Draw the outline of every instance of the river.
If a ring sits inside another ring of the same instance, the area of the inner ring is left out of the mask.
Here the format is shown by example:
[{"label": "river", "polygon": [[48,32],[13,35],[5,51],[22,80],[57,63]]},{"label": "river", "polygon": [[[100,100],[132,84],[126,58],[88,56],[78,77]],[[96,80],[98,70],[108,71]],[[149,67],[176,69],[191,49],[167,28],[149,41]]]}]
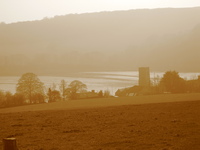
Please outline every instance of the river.
[{"label": "river", "polygon": [[[65,76],[38,76],[39,78],[44,84],[46,88],[47,89],[53,85],[51,84],[55,84],[57,89],[59,89],[59,85],[62,79],[63,81],[63,79],[68,83],[66,84],[70,84],[70,82],[74,80],[78,80],[82,82],[87,85],[87,89],[90,90],[100,91],[101,90],[108,90],[113,94],[115,93],[117,89],[122,88],[129,87],[134,85],[138,85],[138,79],[139,79],[138,75],[139,75],[137,71],[124,71],[122,72],[83,72],[66,74]],[[5,91],[10,91],[11,93],[15,93],[16,91],[16,84],[17,84],[20,77],[21,76],[0,76],[0,90]],[[179,73],[180,76],[185,79],[196,79],[200,73]],[[162,72],[155,72],[150,74],[150,76],[152,80],[156,77],[162,77],[164,73]]]}]

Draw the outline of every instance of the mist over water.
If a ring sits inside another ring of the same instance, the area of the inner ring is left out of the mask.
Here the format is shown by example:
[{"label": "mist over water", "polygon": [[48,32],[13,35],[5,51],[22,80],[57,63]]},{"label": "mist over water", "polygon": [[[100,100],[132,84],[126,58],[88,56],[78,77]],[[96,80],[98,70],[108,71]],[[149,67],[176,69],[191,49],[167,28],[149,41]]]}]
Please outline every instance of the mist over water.
[{"label": "mist over water", "polygon": [[[55,82],[58,90],[60,82],[64,79],[69,85],[72,80],[79,80],[87,85],[88,90],[109,90],[113,95],[117,89],[138,85],[138,72],[128,70],[135,70],[143,66],[150,67],[150,70],[156,70],[161,72],[151,73],[151,78],[158,77],[162,77],[164,71],[173,70],[180,72],[199,72],[200,54],[199,48],[200,28],[200,22],[199,17],[200,11],[200,7],[196,8],[169,8],[148,10],[148,9],[124,11],[94,13],[59,16],[49,19],[48,18],[38,21],[25,22],[10,24],[0,24],[0,89],[4,91],[10,91],[15,94],[16,85],[21,75],[27,72],[31,72],[39,76],[40,80],[44,83],[47,90]],[[179,73],[185,79],[193,79],[197,78],[198,73]],[[106,70],[110,72],[102,72]]]}]

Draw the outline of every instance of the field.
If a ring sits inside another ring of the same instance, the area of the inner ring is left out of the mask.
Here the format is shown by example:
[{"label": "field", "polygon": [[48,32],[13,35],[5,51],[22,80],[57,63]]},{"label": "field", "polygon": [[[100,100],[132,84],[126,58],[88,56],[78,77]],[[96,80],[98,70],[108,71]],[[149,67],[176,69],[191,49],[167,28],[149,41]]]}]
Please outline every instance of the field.
[{"label": "field", "polygon": [[[178,94],[176,95],[168,95],[146,96],[124,98],[80,100],[54,103],[33,105],[16,107],[12,108],[0,109],[0,139],[7,137],[16,137],[18,146],[20,150],[59,150],[72,149],[76,150],[89,149],[93,150],[108,149],[113,149],[148,150],[200,150],[200,94]],[[3,144],[0,140],[0,150],[3,146]]]}]

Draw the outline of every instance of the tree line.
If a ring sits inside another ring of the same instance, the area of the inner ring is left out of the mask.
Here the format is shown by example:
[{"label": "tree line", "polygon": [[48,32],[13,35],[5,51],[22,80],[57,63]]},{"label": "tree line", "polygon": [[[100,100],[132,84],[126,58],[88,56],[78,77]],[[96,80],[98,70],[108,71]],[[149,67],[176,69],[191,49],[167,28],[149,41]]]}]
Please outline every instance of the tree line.
[{"label": "tree line", "polygon": [[82,83],[81,81],[77,80],[72,81],[68,86],[66,80],[61,80],[60,84],[59,85],[59,90],[56,89],[56,85],[54,83],[49,89],[45,90],[46,89],[43,82],[41,82],[39,78],[33,73],[26,73],[21,76],[16,86],[16,92],[17,93],[13,94],[10,92],[6,92],[0,91],[0,107],[6,107],[22,105],[27,104],[32,104],[48,102],[55,102],[55,101],[72,99],[73,100],[81,98],[88,98],[107,97],[111,96],[109,91],[105,91],[103,92],[102,90],[97,93],[96,94],[93,90],[92,92],[87,92],[87,88],[86,84]]},{"label": "tree line", "polygon": [[181,77],[177,71],[169,71],[165,72],[162,78],[156,77],[151,81],[150,86],[145,87],[137,86],[138,85],[129,88],[121,89],[117,90],[115,94],[115,95],[120,97],[134,95],[147,95],[160,94],[169,93],[173,94],[178,93],[200,93],[200,76],[198,79],[194,79],[188,80]]},{"label": "tree line", "polygon": [[160,92],[177,93],[199,93],[200,91],[200,77],[199,77],[196,79],[192,79],[188,80],[181,77],[177,71],[167,71],[160,80],[160,82],[156,85],[153,86],[157,87]]},{"label": "tree line", "polygon": [[[56,89],[56,85],[54,84],[46,90],[44,85],[37,76],[33,73],[27,73],[22,75],[18,81],[16,88],[16,93],[14,94],[8,91],[6,92],[0,91],[0,107],[6,107],[22,105],[27,104],[32,104],[48,102],[53,102],[61,100],[65,100],[72,99],[70,100],[85,98],[96,98],[109,97],[111,93],[107,90],[103,92],[102,90],[97,93],[93,92],[87,92],[87,85],[78,80],[72,81],[68,86],[66,80],[61,80],[59,86],[59,90]],[[178,71],[166,71],[162,78],[154,78],[149,87],[143,87],[135,86],[121,90],[116,91],[115,95],[120,97],[123,96],[127,96],[128,94],[143,95],[157,94],[168,93],[200,93],[200,77],[197,79],[187,80],[180,77]]]}]

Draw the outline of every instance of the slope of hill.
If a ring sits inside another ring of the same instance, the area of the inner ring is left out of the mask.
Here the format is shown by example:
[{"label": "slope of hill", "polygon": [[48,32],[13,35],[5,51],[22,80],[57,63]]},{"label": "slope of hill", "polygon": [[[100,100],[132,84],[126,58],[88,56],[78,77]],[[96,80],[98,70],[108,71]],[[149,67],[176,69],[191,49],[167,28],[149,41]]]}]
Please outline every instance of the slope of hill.
[{"label": "slope of hill", "polygon": [[[41,74],[48,75],[49,72],[60,72],[61,74],[67,71],[91,71],[114,70],[133,70],[140,66],[149,66],[155,70],[177,69],[183,71],[198,71],[198,67],[194,63],[197,58],[193,59],[193,54],[197,57],[196,53],[192,52],[199,48],[198,40],[199,30],[197,26],[200,22],[199,16],[200,14],[200,8],[179,8],[179,9],[165,8],[167,9],[139,10],[93,13],[89,14],[59,16],[49,19],[47,18],[40,21],[23,22],[11,24],[0,24],[0,63],[1,75],[13,75],[17,73],[21,74],[23,72],[32,71]],[[185,59],[189,60],[186,68],[181,64]],[[179,58],[181,52],[182,59]],[[64,72],[62,68],[66,68]],[[197,28],[193,30],[194,26]],[[174,66],[174,61],[176,62]]]},{"label": "slope of hill", "polygon": [[173,70],[178,70],[188,72],[200,72],[198,64],[200,63],[200,58],[199,60],[200,53],[199,48],[200,50],[200,45],[199,41],[200,37],[200,24],[199,24],[192,30],[186,34],[172,39],[172,40],[164,42],[163,44],[158,44],[153,47],[146,56],[151,56],[151,59],[146,58],[150,64],[149,65],[156,67],[154,68],[159,68],[160,71],[162,67],[163,68],[170,70],[175,69]]}]

